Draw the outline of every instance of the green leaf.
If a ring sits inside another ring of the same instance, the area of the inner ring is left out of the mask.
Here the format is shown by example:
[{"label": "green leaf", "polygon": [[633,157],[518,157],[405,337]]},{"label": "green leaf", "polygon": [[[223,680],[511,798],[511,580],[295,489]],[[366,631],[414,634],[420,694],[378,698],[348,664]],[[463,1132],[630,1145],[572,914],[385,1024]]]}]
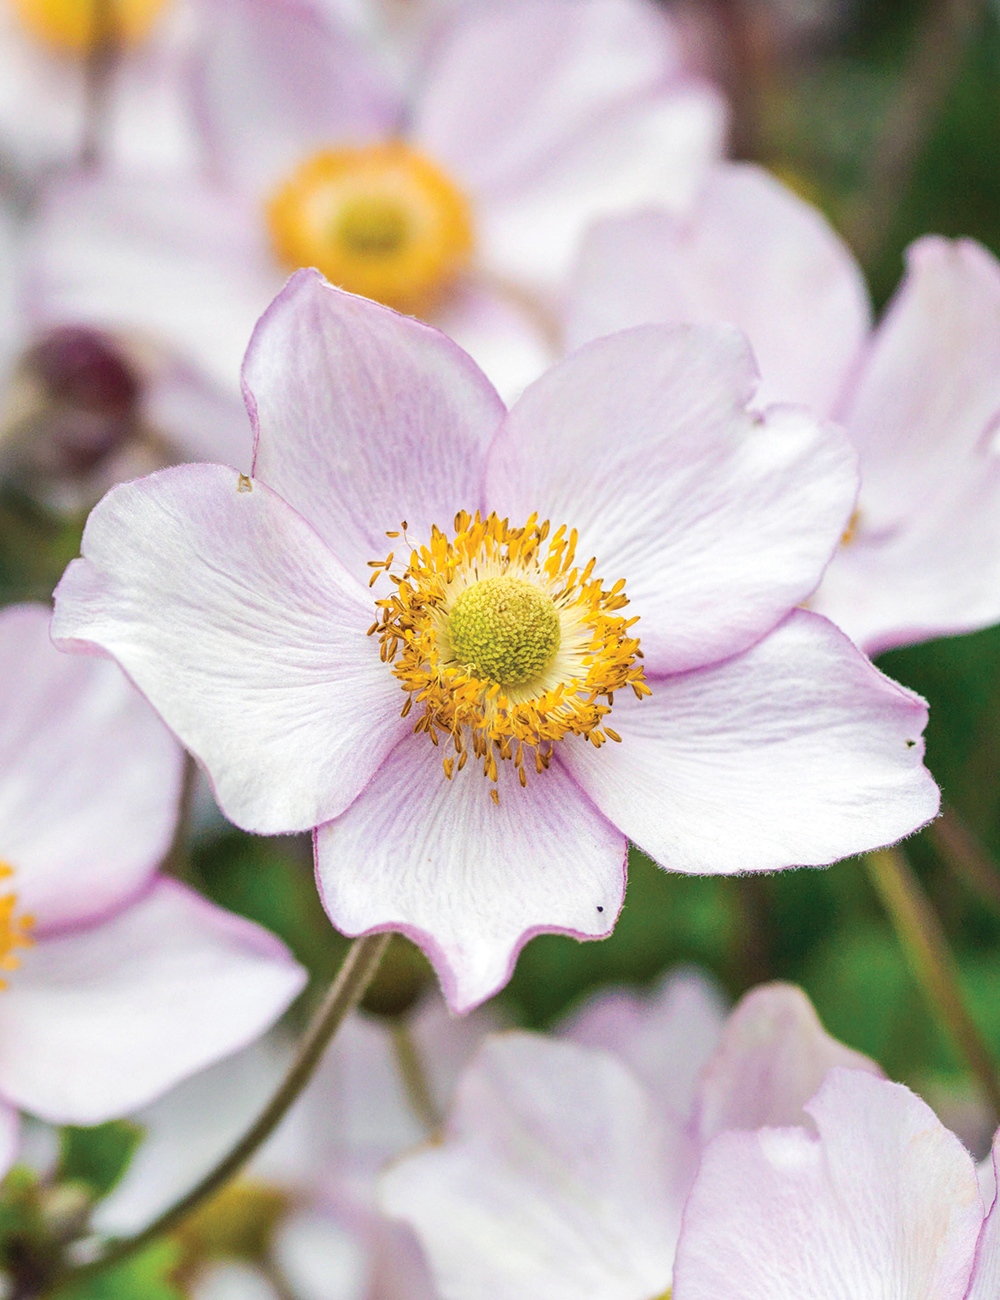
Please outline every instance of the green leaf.
[{"label": "green leaf", "polygon": [[171,1279],[180,1262],[183,1248],[173,1238],[155,1242],[140,1253],[118,1265],[74,1283],[67,1283],[52,1293],[51,1300],[184,1300],[183,1293]]},{"label": "green leaf", "polygon": [[142,1127],[127,1121],[117,1120],[91,1127],[64,1127],[61,1131],[61,1147],[57,1181],[83,1183],[90,1187],[97,1198],[105,1196],[114,1188],[126,1171],[143,1134]]}]

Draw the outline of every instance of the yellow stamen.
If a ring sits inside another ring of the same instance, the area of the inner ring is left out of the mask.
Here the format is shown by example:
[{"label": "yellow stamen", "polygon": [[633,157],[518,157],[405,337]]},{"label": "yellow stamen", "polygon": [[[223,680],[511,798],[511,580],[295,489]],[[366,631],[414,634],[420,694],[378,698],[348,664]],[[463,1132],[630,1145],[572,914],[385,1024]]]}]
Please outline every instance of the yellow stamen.
[{"label": "yellow stamen", "polygon": [[[20,958],[15,951],[19,948],[31,947],[34,941],[28,933],[34,923],[34,918],[30,915],[15,916],[15,909],[17,905],[17,894],[12,892],[0,896],[0,970],[9,972],[15,970],[20,964]],[[6,863],[0,862],[0,879],[7,879],[14,874],[13,868]],[[7,982],[0,977],[0,989],[7,988]]]},{"label": "yellow stamen", "polygon": [[[444,756],[445,775],[463,769],[470,747],[488,780],[498,781],[498,762],[513,761],[522,788],[527,783],[526,752],[539,776],[548,768],[554,743],[569,734],[583,736],[597,747],[620,736],[604,725],[615,691],[630,686],[639,699],[651,692],[644,681],[639,641],[631,632],[637,618],[626,619],[618,612],[628,604],[622,579],[607,590],[593,577],[594,559],[581,567],[575,563],[576,532],[531,518],[519,529],[504,520],[459,512],[452,540],[434,526],[429,543],[413,550],[404,575],[391,575],[396,592],[376,602],[380,616],[369,633],[379,635],[382,661],[389,663],[407,695],[403,717],[416,701],[424,708],[413,729],[438,745],[443,737],[459,757]],[[387,560],[375,573],[389,569]]]},{"label": "yellow stamen", "polygon": [[267,208],[270,229],[277,256],[290,267],[315,266],[335,285],[406,312],[426,312],[465,266],[472,251],[471,215],[464,196],[430,160],[399,142],[325,151],[310,157],[276,193]]},{"label": "yellow stamen", "polygon": [[[15,10],[25,27],[44,42],[64,51],[80,55],[89,51],[101,36],[111,36],[117,44],[129,47],[136,46],[146,39],[166,0],[12,0]],[[106,12],[98,7],[107,5]]]},{"label": "yellow stamen", "polygon": [[842,535],[840,544],[844,547],[850,546],[856,537],[861,518],[859,509],[855,509],[852,513],[846,529]]}]

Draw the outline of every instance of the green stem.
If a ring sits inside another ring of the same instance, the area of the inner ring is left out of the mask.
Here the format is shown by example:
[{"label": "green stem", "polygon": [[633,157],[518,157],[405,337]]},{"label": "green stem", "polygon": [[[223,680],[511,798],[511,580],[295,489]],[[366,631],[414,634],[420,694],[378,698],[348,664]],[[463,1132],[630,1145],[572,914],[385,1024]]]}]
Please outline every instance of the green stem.
[{"label": "green stem", "polygon": [[943,803],[940,816],[927,828],[929,836],[938,854],[946,865],[977,895],[996,910],[1000,911],[1000,871],[970,829],[953,809]]},{"label": "green stem", "polygon": [[355,939],[336,977],[303,1036],[294,1060],[280,1086],[252,1126],[221,1161],[190,1191],[138,1234],[113,1244],[99,1259],[66,1271],[55,1280],[58,1287],[97,1274],[135,1254],[157,1238],[172,1231],[234,1176],[269,1138],[308,1083],[326,1048],[345,1018],[358,1003],[375,973],[390,939],[391,934],[378,934]]},{"label": "green stem", "polygon": [[398,1069],[412,1110],[428,1132],[432,1133],[439,1129],[443,1120],[432,1094],[424,1064],[409,1027],[404,1021],[400,1020],[392,1026],[392,1041]]},{"label": "green stem", "polygon": [[939,919],[902,851],[897,848],[888,848],[866,855],[865,862],[870,878],[891,919],[898,938],[913,972],[939,1021],[960,1051],[995,1115],[1000,1118],[1000,1087],[995,1062],[965,1004],[961,990],[958,969]]}]

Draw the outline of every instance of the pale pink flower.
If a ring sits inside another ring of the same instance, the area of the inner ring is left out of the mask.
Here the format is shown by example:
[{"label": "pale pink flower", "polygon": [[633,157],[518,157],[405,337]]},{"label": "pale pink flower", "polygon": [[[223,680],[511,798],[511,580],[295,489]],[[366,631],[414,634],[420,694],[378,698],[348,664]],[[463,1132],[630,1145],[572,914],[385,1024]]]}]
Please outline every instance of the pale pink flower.
[{"label": "pale pink flower", "polygon": [[765,1128],[753,1133],[723,1133],[707,1148],[686,1208],[678,1250],[673,1295],[679,1300],[785,1300],[840,1300],[847,1295],[874,1300],[985,1300],[996,1296],[1000,1279],[996,1199],[986,1215],[974,1164],[961,1142],[938,1121],[928,1106],[904,1087],[851,1070],[836,1069],[805,1109],[812,1122],[808,1128]]},{"label": "pale pink flower", "polygon": [[874,333],[864,280],[848,249],[815,210],[757,167],[731,164],[717,167],[689,215],[681,217],[653,210],[600,224],[591,232],[581,257],[567,323],[568,345],[646,321],[729,320],[747,333],[759,363],[766,398],[802,402],[842,423],[860,455],[862,485],[856,516],[810,607],[830,617],[870,654],[937,636],[967,632],[1000,621],[1000,266],[985,249],[969,240],[921,239],[908,250],[906,276]]},{"label": "pale pink flower", "polygon": [[[453,1008],[466,1010],[504,985],[525,940],[546,929],[594,938],[608,934],[623,900],[626,835],[668,869],[710,873],[822,864],[902,836],[935,814],[938,793],[921,762],[924,703],[879,674],[827,620],[795,608],[812,591],[851,514],[856,482],[853,456],[841,435],[796,408],[748,411],[755,371],[745,341],[728,327],[640,329],[591,344],[535,382],[509,413],[473,361],[443,334],[300,271],[258,324],[243,375],[257,440],[254,481],[219,466],[183,466],[113,490],[90,516],[81,550],[58,589],[55,636],[63,649],[99,648],[117,659],[208,772],[225,815],[256,833],[316,830],[317,873],[327,913],[346,934],[401,929],[428,952]],[[368,591],[390,549],[402,557],[381,580],[382,608]],[[627,578],[628,616],[641,618],[642,655],[620,605]]]},{"label": "pale pink flower", "polygon": [[101,658],[62,656],[49,643],[49,612],[43,606],[21,605],[0,612],[0,655],[3,689],[0,699],[0,859],[4,867],[0,963],[7,986],[0,991],[0,1098],[56,1123],[96,1124],[145,1103],[185,1077],[251,1041],[271,1024],[303,986],[305,976],[280,943],[260,927],[221,910],[180,884],[155,874],[175,831],[183,757],[172,736],[115,665]]},{"label": "pale pink flower", "polygon": [[[704,1145],[723,1130],[801,1121],[802,1107],[833,1065],[876,1071],[875,1064],[826,1035],[803,992],[777,983],[748,993],[728,1019],[685,1112],[674,1109],[680,1089],[644,1087],[618,1054],[520,1032],[489,1038],[459,1082],[455,1104],[439,1142],[398,1161],[382,1179],[383,1207],[416,1229],[444,1300],[464,1300],[488,1294],[496,1300],[650,1300],[669,1289],[682,1214]],[[691,1028],[680,1020],[666,1021],[654,1002],[646,1014],[669,1030],[660,1043],[663,1070],[668,1072],[690,1043]],[[705,1018],[708,1030],[718,1026],[714,1007]],[[634,1021],[623,1042],[634,1041]]]},{"label": "pale pink flower", "polygon": [[478,359],[506,396],[518,393],[551,359],[550,339],[525,297],[559,289],[586,227],[597,216],[652,202],[680,207],[692,196],[721,147],[724,112],[717,94],[684,73],[668,21],[651,0],[499,0],[462,6],[431,42],[412,93],[402,97],[377,61],[328,13],[293,0],[205,0],[207,36],[198,90],[204,128],[214,164],[213,181],[187,183],[139,172],[78,180],[54,192],[40,226],[32,298],[45,322],[80,322],[146,333],[234,397],[239,364],[254,323],[292,269],[313,264],[340,286],[430,318]]}]

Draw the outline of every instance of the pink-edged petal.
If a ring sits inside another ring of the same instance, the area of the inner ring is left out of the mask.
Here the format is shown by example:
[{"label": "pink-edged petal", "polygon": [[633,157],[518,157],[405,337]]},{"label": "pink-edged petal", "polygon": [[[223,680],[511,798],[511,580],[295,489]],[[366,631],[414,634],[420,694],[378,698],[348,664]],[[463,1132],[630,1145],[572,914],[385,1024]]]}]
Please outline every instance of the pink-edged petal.
[{"label": "pink-edged petal", "polygon": [[868,357],[838,413],[861,455],[862,491],[859,503],[861,525],[878,535],[966,490],[1000,421],[1000,265],[985,249],[969,240],[951,241],[934,236],[917,241],[907,252],[907,274],[874,337]]},{"label": "pink-edged petal", "polygon": [[259,203],[306,158],[322,149],[362,145],[391,133],[398,125],[400,107],[397,96],[368,50],[338,21],[329,7],[300,0],[209,0],[205,5],[206,27],[195,69],[196,89],[204,131],[218,171]]},{"label": "pink-edged petal", "polygon": [[809,606],[832,619],[870,655],[937,637],[960,634],[1000,623],[1000,448],[991,443],[978,446],[965,457],[964,480],[881,534],[867,525],[864,514],[865,489],[863,485],[861,514],[852,540],[837,552]]},{"label": "pink-edged petal", "polygon": [[557,359],[553,343],[554,331],[546,331],[547,321],[531,310],[531,305],[470,278],[434,313],[433,323],[468,353],[491,381],[504,401],[510,404]]},{"label": "pink-edged petal", "polygon": [[486,489],[488,507],[519,522],[537,510],[541,518],[579,530],[578,558],[598,560],[595,571],[608,585],[623,577],[649,672],[675,672],[708,664],[752,645],[814,589],[848,522],[857,489],[855,456],[842,433],[796,408],[773,408],[764,417],[747,410],[756,374],[745,340],[731,327],[646,325],[588,344],[534,383],[511,410],[490,453]]},{"label": "pink-edged petal", "polygon": [[92,512],[82,539],[82,559],[72,562],[57,589],[53,636],[63,649],[98,650],[117,659],[164,719],[207,770],[222,812],[243,828],[269,834],[308,829],[340,813],[358,794],[406,726],[399,718],[401,691],[366,632],[374,611],[368,598],[300,516],[263,484],[219,465],[181,466],[114,489]]},{"label": "pink-edged petal", "polygon": [[334,289],[316,271],[299,271],[259,321],[242,371],[245,395],[257,437],[254,472],[305,516],[355,576],[367,582],[369,560],[383,559],[392,547],[384,535],[405,520],[414,541],[428,541],[432,524],[450,530],[456,511],[478,509],[485,452],[505,410],[493,387],[471,359],[440,332],[368,300]]},{"label": "pink-edged petal", "polygon": [[740,1300],[844,1300],[844,1296],[883,1300],[963,1300],[983,1211],[974,1168],[961,1143],[938,1122],[930,1109],[907,1089],[857,1071],[836,1069],[807,1109],[816,1121],[819,1138],[797,1128],[721,1134],[707,1149],[685,1211],[675,1270],[674,1300],[732,1300],[736,1278]]},{"label": "pink-edged petal", "polygon": [[326,911],[337,928],[351,935],[383,929],[401,930],[421,946],[435,965],[449,1006],[460,1013],[483,1001],[508,981],[521,946],[539,932],[570,933],[581,939],[603,937],[612,929],[624,896],[624,839],[594,808],[565,773],[556,769],[530,777],[525,790],[519,786],[512,761],[499,763],[499,805],[490,798],[491,785],[474,759],[450,781],[443,776],[441,751],[422,734],[403,739],[349,810],[316,833],[317,872]]},{"label": "pink-edged petal", "polygon": [[53,1123],[99,1123],[144,1105],[182,1079],[252,1041],[280,1015],[304,985],[306,975],[279,941],[260,927],[214,906],[177,882],[162,880],[140,901],[108,921],[75,933],[43,939],[27,952],[0,997],[0,1090],[7,1099]]},{"label": "pink-edged petal", "polygon": [[198,369],[226,392],[238,394],[240,365],[255,322],[281,286],[282,275],[271,256],[262,224],[253,206],[234,195],[182,177],[142,174],[69,180],[52,188],[39,214],[26,273],[29,311],[38,327],[79,323],[137,334]]},{"label": "pink-edged petal", "polygon": [[672,29],[658,7],[643,0],[490,0],[462,7],[437,36],[414,108],[412,130],[415,140],[476,195],[489,194],[545,167],[571,142],[627,102],[659,88],[679,68],[679,53]]},{"label": "pink-edged petal", "polygon": [[384,1209],[414,1226],[429,1258],[440,1292],[451,1300],[470,1300],[487,1295],[496,1300],[649,1300],[668,1288],[683,1196],[692,1166],[683,1130],[662,1122],[644,1091],[614,1057],[570,1043],[519,1033],[489,1039],[463,1078],[441,1143],[402,1160],[382,1178]]},{"label": "pink-edged petal", "polygon": [[721,156],[726,110],[714,89],[696,82],[683,82],[658,95],[648,97],[613,112],[559,150],[519,182],[494,193],[478,195],[479,259],[490,271],[540,291],[557,294],[568,277],[586,230],[598,219],[652,205],[678,212],[692,203],[710,167]]},{"label": "pink-edged petal", "polygon": [[863,276],[847,247],[818,211],[760,168],[749,164],[722,164],[714,169],[691,212],[678,216],[653,210],[602,222],[588,234],[575,275],[566,328],[569,347],[629,326],[656,321],[727,321],[746,332],[763,375],[757,402],[783,401],[801,403],[821,414],[831,411],[869,333],[871,312]]},{"label": "pink-edged petal", "polygon": [[831,1069],[838,1066],[882,1074],[875,1062],[826,1034],[807,995],[800,989],[789,984],[773,983],[756,988],[744,996],[728,1018],[717,1047],[700,1080],[694,1112],[694,1127],[700,1142],[705,1143],[725,1129],[756,1129],[763,1126],[810,1125],[803,1108],[818,1090]]},{"label": "pink-edged petal", "polygon": [[711,1057],[725,1021],[725,1001],[717,985],[699,970],[682,968],[669,974],[652,994],[643,998],[628,989],[614,989],[594,995],[560,1027],[560,1034],[582,1045],[611,1051],[622,1059],[667,1113],[684,1122],[689,1117],[701,1071]]},{"label": "pink-edged petal", "polygon": [[617,696],[610,722],[623,741],[599,749],[571,738],[562,742],[557,756],[610,820],[667,869],[703,874],[779,869],[793,865],[822,865],[899,839],[935,816],[940,794],[922,762],[927,707],[919,697],[881,675],[834,626],[816,615],[795,610],[781,626],[746,653],[707,669],[650,681],[652,696],[639,702],[624,694]]},{"label": "pink-edged petal", "polygon": [[50,642],[51,611],[45,606],[29,604],[7,607],[0,616],[0,862],[15,868],[8,886],[18,894],[18,911],[34,915],[36,930],[83,922],[117,907],[145,884],[169,849],[177,820],[183,755],[174,738],[116,665],[105,660],[60,654]]},{"label": "pink-edged petal", "polygon": [[993,1196],[991,1201],[987,1201],[988,1211],[977,1245],[972,1279],[965,1300],[994,1300],[1000,1293],[1000,1211],[996,1194],[998,1161],[1000,1157],[1000,1133],[994,1139],[989,1163],[993,1172]]}]

